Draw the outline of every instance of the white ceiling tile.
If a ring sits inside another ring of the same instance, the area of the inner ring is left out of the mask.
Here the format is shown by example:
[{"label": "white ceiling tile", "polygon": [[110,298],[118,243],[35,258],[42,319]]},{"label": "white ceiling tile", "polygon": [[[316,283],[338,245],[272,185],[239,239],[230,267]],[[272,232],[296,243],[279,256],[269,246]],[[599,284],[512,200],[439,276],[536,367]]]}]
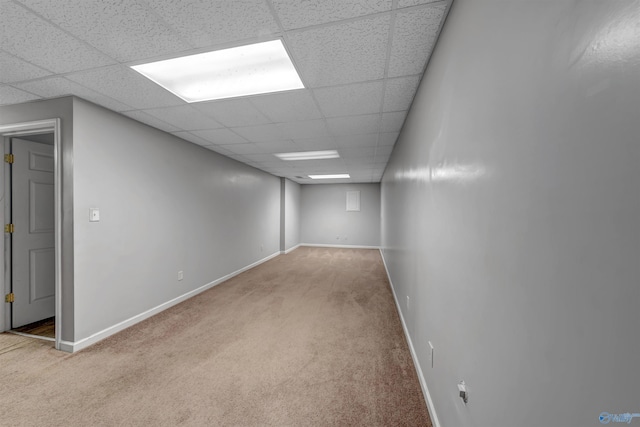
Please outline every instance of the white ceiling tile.
[{"label": "white ceiling tile", "polygon": [[389,77],[419,74],[423,72],[426,62],[435,44],[439,28],[446,9],[446,4],[440,3],[436,5],[432,5],[406,11],[397,12],[394,30],[388,73]]},{"label": "white ceiling tile", "polygon": [[376,147],[378,142],[378,134],[359,134],[355,135],[342,136],[336,137],[336,141],[339,147],[344,147],[348,148],[353,147]]},{"label": "white ceiling tile", "polygon": [[389,156],[393,150],[394,146],[381,146],[377,147],[375,152],[376,158],[381,157]]},{"label": "white ceiling tile", "polygon": [[288,152],[292,152],[301,151],[299,146],[290,140],[280,140],[282,141],[265,142],[259,143],[263,149],[264,149],[268,152],[273,153]]},{"label": "white ceiling tile", "polygon": [[381,80],[373,82],[360,83],[343,86],[319,88],[314,90],[314,94],[325,117],[331,117],[355,115],[359,115],[379,112],[381,106],[383,95],[383,83]]},{"label": "white ceiling tile", "polygon": [[376,164],[373,166],[376,166],[372,169],[372,173],[373,177],[377,177],[378,181],[385,169],[386,165],[386,164],[381,166],[380,164]]},{"label": "white ceiling tile", "polygon": [[388,162],[389,158],[390,158],[390,154],[380,154],[376,153],[375,159],[375,163],[384,163]]},{"label": "white ceiling tile", "polygon": [[398,4],[397,6],[398,8],[402,8],[412,6],[437,2],[443,1],[441,0],[398,0]]},{"label": "white ceiling tile", "polygon": [[371,158],[375,156],[375,147],[358,147],[356,148],[341,148],[338,150],[342,157],[346,159],[353,159],[358,158],[371,157]]},{"label": "white ceiling tile", "polygon": [[0,86],[0,105],[16,104],[33,100],[40,99],[40,97],[21,90],[15,88],[10,86]]},{"label": "white ceiling tile", "polygon": [[327,119],[327,124],[331,133],[336,136],[342,136],[358,134],[369,134],[378,132],[380,119],[380,114],[369,114],[369,115],[342,117]]},{"label": "white ceiling tile", "polygon": [[105,0],[97,1],[75,0],[56,1],[44,0],[18,0],[53,23],[115,59],[122,61],[138,60],[164,54],[184,51],[192,47],[179,38],[176,33],[155,14],[150,11],[143,2],[135,0]]},{"label": "white ceiling tile", "polygon": [[225,148],[221,146],[213,144],[214,145],[207,145],[203,147],[206,148],[210,150],[218,153],[227,157],[229,157],[234,154],[233,153]]},{"label": "white ceiling tile", "polygon": [[233,128],[233,131],[244,137],[246,139],[251,142],[261,142],[276,141],[286,139],[282,130],[275,124],[264,124],[266,125],[250,126]]},{"label": "white ceiling tile", "polygon": [[184,104],[184,101],[159,86],[126,66],[117,65],[68,75],[67,78],[88,88],[131,106],[136,109],[143,109]]},{"label": "white ceiling tile", "polygon": [[257,162],[263,167],[273,169],[293,169],[291,162],[286,162],[278,159],[272,154],[257,154],[253,155],[244,155],[247,156],[271,156],[271,160],[265,160]]},{"label": "white ceiling tile", "polygon": [[152,116],[142,111],[130,111],[121,113],[131,118],[140,122],[161,130],[168,132],[178,131],[179,129]]},{"label": "white ceiling tile", "polygon": [[51,74],[50,72],[27,62],[19,58],[4,52],[0,51],[0,83],[8,83],[38,78]]},{"label": "white ceiling tile", "polygon": [[408,110],[415,94],[420,80],[420,75],[403,77],[386,80],[386,85],[384,98],[383,111],[387,112],[392,111],[397,111]]},{"label": "white ceiling tile", "polygon": [[375,156],[371,155],[373,156],[361,157],[353,157],[343,159],[348,166],[355,166],[362,167],[369,166],[373,165],[375,160]]},{"label": "white ceiling tile", "polygon": [[391,132],[389,133],[380,133],[378,139],[378,146],[391,146],[395,145],[395,143],[399,135],[399,132]]},{"label": "white ceiling tile", "polygon": [[148,1],[149,6],[177,31],[181,37],[196,47],[205,47],[234,41],[267,36],[278,32],[279,28],[265,0],[196,0],[162,1]]},{"label": "white ceiling tile", "polygon": [[321,137],[328,137],[329,133],[324,120],[308,120],[306,121],[301,121],[285,123],[279,123],[278,125],[284,134],[285,138],[292,139],[314,138]]},{"label": "white ceiling tile", "polygon": [[294,90],[280,93],[261,95],[250,98],[250,102],[260,110],[263,114],[274,122],[290,122],[298,120],[306,120],[323,118],[313,99],[309,90]]},{"label": "white ceiling tile", "polygon": [[324,170],[326,173],[330,173],[334,171],[343,170],[345,169],[345,163],[343,159],[327,159],[325,160],[316,160],[296,161],[296,168],[307,173],[317,173],[315,172],[323,173]]},{"label": "white ceiling tile", "polygon": [[[53,72],[61,73],[113,64],[114,60],[85,44],[18,5],[10,2],[0,3],[2,22],[0,26],[0,40],[2,40],[2,49],[33,64]],[[59,3],[50,2],[55,6]]]},{"label": "white ceiling tile", "polygon": [[395,112],[383,113],[382,115],[381,132],[395,132],[400,131],[404,122],[407,113],[405,110],[400,112]]},{"label": "white ceiling tile", "polygon": [[41,96],[45,98],[50,98],[68,95],[74,95],[114,111],[124,111],[131,110],[132,107],[117,101],[109,97],[89,89],[81,85],[61,77],[52,77],[14,85],[19,88]]},{"label": "white ceiling tile", "polygon": [[179,131],[175,132],[170,132],[174,135],[180,138],[193,143],[201,146],[205,146],[212,145],[212,142],[211,142],[191,133],[187,131]]},{"label": "white ceiling tile", "polygon": [[306,151],[318,150],[333,149],[337,147],[336,138],[328,136],[330,137],[306,138],[294,139],[295,144]]},{"label": "white ceiling tile", "polygon": [[283,161],[279,160],[279,162],[274,162],[274,160],[278,160],[273,154],[267,153],[262,154],[246,154],[242,156],[242,157],[254,162],[262,164],[277,164],[282,166]]},{"label": "white ceiling tile", "polygon": [[245,144],[240,144],[226,145],[222,147],[232,152],[237,155],[252,154],[263,154],[266,152],[258,144],[252,143],[243,143]]},{"label": "white ceiling tile", "polygon": [[379,79],[383,77],[386,59],[386,54],[389,31],[389,15],[342,23],[289,34],[290,48],[294,61],[298,67],[303,81],[309,87],[327,86]]},{"label": "white ceiling tile", "polygon": [[372,176],[372,171],[370,170],[351,170],[350,168],[350,174],[353,181],[362,182],[371,182]]},{"label": "white ceiling tile", "polygon": [[270,120],[261,113],[246,99],[233,99],[229,100],[195,103],[194,107],[205,114],[212,117],[225,126],[230,127],[249,126],[270,123]]},{"label": "white ceiling tile", "polygon": [[284,28],[288,30],[293,29],[331,22],[387,11],[391,9],[392,4],[391,0],[364,0],[355,1],[333,0],[310,1],[272,0],[272,3],[279,17]]},{"label": "white ceiling tile", "polygon": [[180,105],[180,106],[160,108],[158,109],[148,109],[144,111],[153,116],[182,129],[187,130],[197,130],[214,129],[223,127],[220,123],[202,113],[189,105]]},{"label": "white ceiling tile", "polygon": [[192,131],[191,133],[204,139],[209,141],[214,144],[218,145],[239,144],[243,144],[247,142],[244,138],[231,131],[228,129],[223,128],[221,129],[204,130]]}]

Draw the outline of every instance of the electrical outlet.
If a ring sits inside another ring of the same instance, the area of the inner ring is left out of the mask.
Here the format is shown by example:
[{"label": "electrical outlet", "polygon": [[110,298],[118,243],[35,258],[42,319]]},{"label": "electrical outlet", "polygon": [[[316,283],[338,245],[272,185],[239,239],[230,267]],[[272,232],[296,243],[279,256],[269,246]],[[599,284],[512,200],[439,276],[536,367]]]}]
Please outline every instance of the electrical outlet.
[{"label": "electrical outlet", "polygon": [[428,341],[428,358],[431,363],[431,368],[433,368],[434,364],[434,348],[431,342],[432,341]]},{"label": "electrical outlet", "polygon": [[465,382],[464,380],[459,383],[458,384],[459,396],[463,401],[465,405],[468,403],[468,399],[469,395],[468,387]]},{"label": "electrical outlet", "polygon": [[261,243],[260,248],[261,253],[264,249],[264,247]]},{"label": "electrical outlet", "polygon": [[409,312],[411,308],[410,307],[410,298],[407,294],[406,298],[407,302],[406,300],[407,311]]},{"label": "electrical outlet", "polygon": [[89,219],[90,222],[99,222],[100,220],[100,215],[99,208],[90,208],[90,212]]},{"label": "electrical outlet", "polygon": [[183,271],[178,271],[177,275],[178,277],[178,281],[182,281],[183,279]]}]

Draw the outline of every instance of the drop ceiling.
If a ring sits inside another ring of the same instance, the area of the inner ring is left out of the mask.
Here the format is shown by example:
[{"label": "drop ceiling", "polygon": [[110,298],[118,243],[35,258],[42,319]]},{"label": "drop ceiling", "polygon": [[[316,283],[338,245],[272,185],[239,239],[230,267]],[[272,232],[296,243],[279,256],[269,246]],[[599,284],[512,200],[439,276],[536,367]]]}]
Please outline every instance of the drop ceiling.
[{"label": "drop ceiling", "polygon": [[[413,98],[426,63],[434,46],[450,0],[139,0],[0,0],[0,106],[68,95],[75,95],[196,144],[278,176],[286,177],[300,183],[309,183],[308,174],[350,173],[351,178],[340,182],[379,182]],[[189,104],[130,69],[132,65],[262,41],[282,38],[306,89],[231,99]],[[299,161],[282,161],[273,153],[328,150],[340,152],[340,159]]]}]

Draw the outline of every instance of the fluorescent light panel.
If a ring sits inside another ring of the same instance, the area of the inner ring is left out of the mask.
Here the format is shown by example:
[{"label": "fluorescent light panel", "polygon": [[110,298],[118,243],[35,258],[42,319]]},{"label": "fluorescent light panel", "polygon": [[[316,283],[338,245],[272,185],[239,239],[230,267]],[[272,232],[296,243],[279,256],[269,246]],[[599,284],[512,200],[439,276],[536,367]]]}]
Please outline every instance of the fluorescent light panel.
[{"label": "fluorescent light panel", "polygon": [[350,178],[350,174],[328,174],[324,175],[307,175],[312,179],[341,179]]},{"label": "fluorescent light panel", "polygon": [[282,160],[288,161],[305,160],[317,160],[338,158],[340,157],[339,153],[335,150],[325,150],[323,151],[314,151],[300,152],[278,153],[274,155]]},{"label": "fluorescent light panel", "polygon": [[144,64],[130,67],[133,69],[189,103],[305,88],[288,55],[281,40],[276,40],[226,49]]}]

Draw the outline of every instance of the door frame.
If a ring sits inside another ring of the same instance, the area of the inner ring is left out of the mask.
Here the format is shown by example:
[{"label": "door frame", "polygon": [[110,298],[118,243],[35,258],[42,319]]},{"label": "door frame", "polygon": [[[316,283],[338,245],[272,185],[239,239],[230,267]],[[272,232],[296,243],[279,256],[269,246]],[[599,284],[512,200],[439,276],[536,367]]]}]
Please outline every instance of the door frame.
[{"label": "door frame", "polygon": [[[44,133],[53,133],[54,137],[54,221],[55,281],[55,348],[59,350],[62,334],[62,276],[62,188],[61,151],[60,147],[61,137],[61,122],[60,118],[5,125],[0,125],[0,137],[3,141],[8,138]],[[9,330],[11,325],[11,314],[5,301],[0,301],[0,332]],[[11,283],[7,279],[4,261],[0,266],[0,277],[4,283],[2,296],[10,292]],[[3,176],[7,176],[7,164],[3,162]],[[1,209],[3,218],[6,204],[6,199],[5,204]],[[4,259],[9,248],[4,247]],[[5,145],[3,142],[3,152]]]}]

